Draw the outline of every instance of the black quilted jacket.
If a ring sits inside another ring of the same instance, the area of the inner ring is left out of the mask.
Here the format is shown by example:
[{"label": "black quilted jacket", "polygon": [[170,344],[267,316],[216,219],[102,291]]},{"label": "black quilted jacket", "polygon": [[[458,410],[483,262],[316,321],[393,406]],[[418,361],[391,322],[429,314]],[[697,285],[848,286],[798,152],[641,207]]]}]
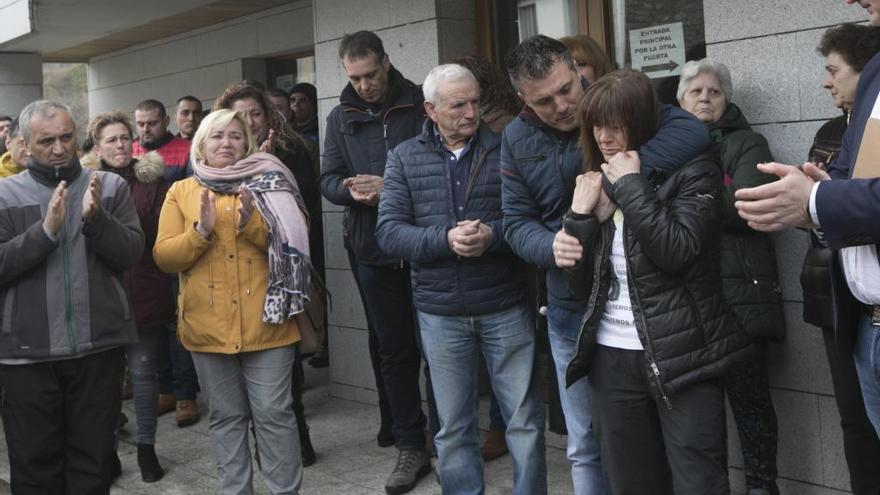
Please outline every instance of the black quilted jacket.
[{"label": "black quilted jacket", "polygon": [[[751,350],[750,338],[742,329],[724,298],[720,273],[720,246],[722,185],[720,164],[714,152],[705,152],[666,179],[659,177],[649,180],[638,174],[623,176],[614,185],[613,198],[624,215],[624,236],[630,294],[636,325],[645,353],[645,372],[656,395],[672,407],[675,392],[688,386],[721,375],[732,362],[746,356]],[[588,373],[596,343],[595,337],[605,305],[610,279],[609,257],[615,226],[611,221],[602,224],[592,215],[579,216],[569,212],[564,221],[565,229],[581,241],[585,255],[581,263],[566,273],[572,292],[588,297],[588,308],[583,321],[575,356],[569,364],[566,378],[569,385]]]}]

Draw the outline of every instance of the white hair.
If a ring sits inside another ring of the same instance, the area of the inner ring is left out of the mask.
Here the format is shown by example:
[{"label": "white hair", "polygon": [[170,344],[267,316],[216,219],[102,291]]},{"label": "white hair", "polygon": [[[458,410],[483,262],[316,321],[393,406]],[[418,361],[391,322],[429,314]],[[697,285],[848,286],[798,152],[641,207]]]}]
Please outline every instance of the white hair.
[{"label": "white hair", "polygon": [[478,85],[476,77],[466,68],[457,64],[443,64],[432,69],[425,78],[422,88],[425,101],[437,104],[438,92],[441,83],[448,82],[454,82],[467,79],[472,81]]},{"label": "white hair", "polygon": [[712,74],[717,78],[720,84],[727,101],[730,102],[733,98],[732,82],[730,72],[725,64],[718,62],[713,62],[707,58],[697,61],[688,61],[683,67],[677,91],[677,99],[681,101],[692,80],[701,74]]}]

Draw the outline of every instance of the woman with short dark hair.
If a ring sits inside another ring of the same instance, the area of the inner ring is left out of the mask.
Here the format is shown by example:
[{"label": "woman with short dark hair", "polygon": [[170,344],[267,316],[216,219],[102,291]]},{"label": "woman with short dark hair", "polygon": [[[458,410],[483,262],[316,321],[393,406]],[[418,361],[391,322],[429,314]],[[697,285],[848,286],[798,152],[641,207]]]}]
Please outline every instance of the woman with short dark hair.
[{"label": "woman with short dark hair", "polygon": [[751,344],[724,300],[718,262],[721,210],[721,176],[717,156],[707,151],[670,174],[642,175],[639,153],[634,151],[654,136],[659,126],[659,103],[646,75],[623,69],[602,77],[589,86],[577,109],[586,172],[578,177],[571,207],[564,220],[565,231],[579,240],[583,257],[565,273],[572,293],[588,301],[575,355],[566,371],[569,384],[588,374],[593,401],[593,420],[612,493],[729,494],[723,439],[725,425],[723,393],[719,378],[730,364],[748,354]]}]

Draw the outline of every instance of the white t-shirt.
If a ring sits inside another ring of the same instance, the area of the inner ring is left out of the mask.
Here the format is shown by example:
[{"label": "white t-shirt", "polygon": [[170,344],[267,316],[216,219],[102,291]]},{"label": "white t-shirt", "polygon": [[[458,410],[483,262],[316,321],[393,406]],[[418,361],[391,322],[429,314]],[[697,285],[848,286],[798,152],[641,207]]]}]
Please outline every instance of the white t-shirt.
[{"label": "white t-shirt", "polygon": [[627,269],[624,246],[624,236],[623,215],[619,208],[614,214],[613,220],[616,228],[609,259],[612,264],[612,281],[604,311],[601,317],[597,334],[597,341],[600,345],[628,350],[644,350],[635,326],[628,286]]}]

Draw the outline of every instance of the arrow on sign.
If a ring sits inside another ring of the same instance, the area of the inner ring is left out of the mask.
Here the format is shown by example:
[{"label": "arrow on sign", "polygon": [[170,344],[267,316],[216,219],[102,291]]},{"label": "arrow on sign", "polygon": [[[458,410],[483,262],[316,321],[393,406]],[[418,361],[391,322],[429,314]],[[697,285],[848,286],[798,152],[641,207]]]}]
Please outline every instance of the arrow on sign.
[{"label": "arrow on sign", "polygon": [[642,71],[647,73],[648,72],[658,72],[664,70],[672,71],[680,65],[674,61],[669,61],[669,62],[662,64],[646,66],[642,67]]}]

